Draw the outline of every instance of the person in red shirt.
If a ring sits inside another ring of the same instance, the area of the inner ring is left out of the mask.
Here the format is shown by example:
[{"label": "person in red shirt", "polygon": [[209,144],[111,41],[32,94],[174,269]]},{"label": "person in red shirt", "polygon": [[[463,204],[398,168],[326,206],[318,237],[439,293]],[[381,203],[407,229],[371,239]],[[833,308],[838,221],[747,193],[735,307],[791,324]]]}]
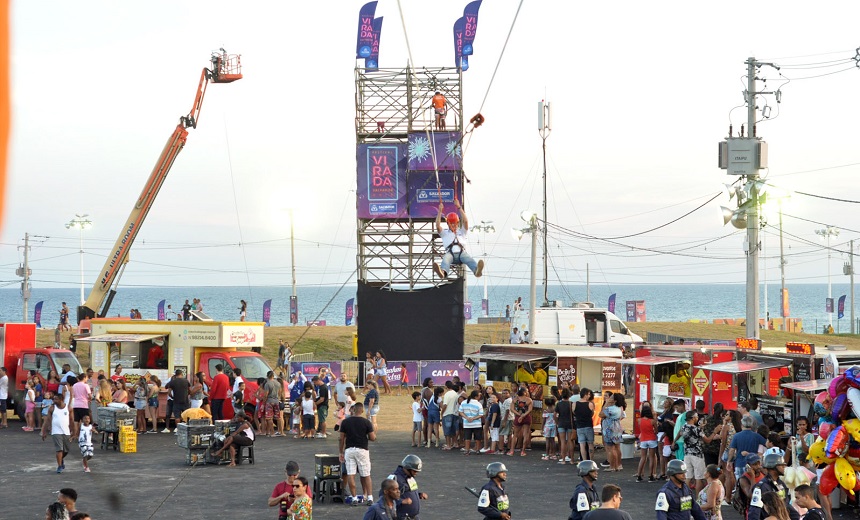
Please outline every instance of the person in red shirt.
[{"label": "person in red shirt", "polygon": [[157,365],[159,359],[163,358],[164,354],[162,347],[157,343],[153,343],[153,345],[150,349],[148,354],[147,363],[147,368],[158,368]]},{"label": "person in red shirt", "polygon": [[640,413],[639,426],[639,437],[640,451],[641,455],[636,478],[637,482],[643,482],[643,473],[646,468],[646,465],[650,464],[649,482],[655,482],[657,469],[657,453],[658,443],[657,439],[658,423],[654,418],[652,409],[649,402],[644,402]]},{"label": "person in red shirt", "polygon": [[229,379],[227,375],[223,373],[223,365],[218,363],[215,367],[216,373],[209,391],[213,420],[224,420],[223,411],[224,404],[230,395],[230,388]]},{"label": "person in red shirt", "polygon": [[124,379],[124,376],[122,374],[122,365],[118,363],[115,367],[115,372],[110,377],[110,379],[116,382],[120,379]]}]

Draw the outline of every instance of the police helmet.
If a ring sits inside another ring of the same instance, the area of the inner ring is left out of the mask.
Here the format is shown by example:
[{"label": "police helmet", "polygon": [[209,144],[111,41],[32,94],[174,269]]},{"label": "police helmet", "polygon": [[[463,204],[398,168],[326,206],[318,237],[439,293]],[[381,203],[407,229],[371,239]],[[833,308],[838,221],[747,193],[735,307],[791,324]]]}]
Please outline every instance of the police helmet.
[{"label": "police helmet", "polygon": [[578,476],[585,476],[592,471],[600,471],[597,463],[591,460],[584,460],[577,464]]},{"label": "police helmet", "polygon": [[417,455],[409,454],[405,456],[400,465],[405,469],[411,470],[419,472],[422,470],[422,461]]},{"label": "police helmet", "polygon": [[669,461],[666,468],[666,476],[673,476],[677,474],[686,473],[687,467],[684,461],[676,459],[672,459],[674,460]]},{"label": "police helmet", "polygon": [[784,465],[786,464],[783,458],[780,454],[776,453],[769,453],[764,456],[763,465],[764,469],[773,469],[780,465]]},{"label": "police helmet", "polygon": [[487,465],[486,469],[486,473],[488,478],[492,478],[496,477],[500,473],[507,472],[507,468],[503,463],[499,462],[494,462]]}]

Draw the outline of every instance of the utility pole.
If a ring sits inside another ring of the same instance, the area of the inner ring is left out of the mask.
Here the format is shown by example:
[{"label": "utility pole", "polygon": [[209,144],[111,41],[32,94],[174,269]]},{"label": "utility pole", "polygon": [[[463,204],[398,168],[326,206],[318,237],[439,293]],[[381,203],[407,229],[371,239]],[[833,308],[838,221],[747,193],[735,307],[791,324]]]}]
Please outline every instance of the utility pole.
[{"label": "utility pole", "polygon": [[851,321],[850,334],[855,334],[856,327],[855,322],[855,301],[854,278],[854,256],[853,239],[849,243],[849,262],[847,266],[848,273],[850,277],[850,315]]},{"label": "utility pole", "polygon": [[290,235],[291,257],[292,292],[291,301],[291,321],[292,325],[296,325],[298,321],[297,319],[298,311],[296,285],[295,249],[294,246],[294,216],[293,209],[289,208],[290,224]]},{"label": "utility pole", "polygon": [[548,229],[547,222],[548,215],[547,210],[547,174],[546,151],[546,141],[551,132],[551,104],[542,100],[539,104],[539,131],[542,141],[543,167],[543,240],[543,276],[544,298],[542,306],[546,307],[549,306],[548,293],[548,250],[547,233]]},{"label": "utility pole", "polygon": [[786,292],[785,281],[785,265],[783,239],[783,222],[782,217],[781,198],[778,203],[779,207],[779,224],[780,258],[780,272],[781,280],[780,303],[781,316],[783,320],[783,330],[788,331],[788,319],[790,312],[788,302],[788,296]]},{"label": "utility pole", "polygon": [[22,322],[28,323],[28,304],[30,297],[30,283],[29,281],[30,271],[28,262],[29,258],[29,234],[25,232],[24,247],[24,255],[23,266],[17,270],[17,275],[23,277],[23,280],[21,286],[21,290],[23,302],[23,309]]},{"label": "utility pole", "polygon": [[[747,266],[746,295],[746,337],[760,339],[758,323],[759,295],[759,240],[758,191],[757,183],[758,179],[758,168],[753,168],[747,177],[752,186],[750,192],[751,202],[747,210],[747,237],[748,243]],[[756,68],[757,62],[753,56],[747,59],[747,104],[748,108],[747,119],[747,128],[751,138],[756,138]]]},{"label": "utility pole", "polygon": [[[531,262],[530,285],[529,320],[529,325],[530,341],[534,341],[535,334],[536,308],[536,265],[537,243],[537,237],[538,229],[537,216],[533,215],[530,221],[531,237]],[[544,226],[546,225],[544,221]]]}]

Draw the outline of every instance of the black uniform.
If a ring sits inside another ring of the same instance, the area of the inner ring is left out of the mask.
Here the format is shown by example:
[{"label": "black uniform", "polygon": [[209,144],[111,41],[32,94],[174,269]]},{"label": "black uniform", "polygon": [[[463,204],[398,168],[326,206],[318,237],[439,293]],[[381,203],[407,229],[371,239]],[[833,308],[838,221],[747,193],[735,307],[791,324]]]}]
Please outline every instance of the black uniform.
[{"label": "black uniform", "polygon": [[491,480],[482,487],[477,508],[478,512],[484,515],[484,520],[496,519],[501,518],[501,513],[511,514],[509,501],[502,483],[497,484],[495,480]]},{"label": "black uniform", "polygon": [[705,520],[705,517],[693,494],[688,485],[684,482],[680,488],[672,481],[668,480],[661,488],[658,493],[655,507],[657,520],[689,520],[691,516],[696,520]]},{"label": "black uniform", "polygon": [[791,520],[800,520],[799,514],[790,504],[790,497],[787,486],[781,479],[774,480],[767,474],[763,479],[758,482],[752,489],[750,503],[748,510],[748,520],[760,520],[768,516],[763,510],[762,496],[768,492],[776,492],[785,500],[785,504],[788,510]]},{"label": "black uniform", "polygon": [[590,484],[583,478],[581,482],[577,485],[571,498],[569,504],[572,511],[568,520],[582,520],[586,513],[594,509],[599,508],[601,504],[599,495],[592,484]]},{"label": "black uniform", "polygon": [[[415,478],[407,476],[402,466],[398,466],[394,473],[388,476],[388,479],[395,480],[401,492],[401,496],[400,500],[396,502],[398,519],[404,519],[406,518],[419,519],[420,499],[417,482]],[[411,499],[411,504],[403,504],[402,501],[407,498]]]}]

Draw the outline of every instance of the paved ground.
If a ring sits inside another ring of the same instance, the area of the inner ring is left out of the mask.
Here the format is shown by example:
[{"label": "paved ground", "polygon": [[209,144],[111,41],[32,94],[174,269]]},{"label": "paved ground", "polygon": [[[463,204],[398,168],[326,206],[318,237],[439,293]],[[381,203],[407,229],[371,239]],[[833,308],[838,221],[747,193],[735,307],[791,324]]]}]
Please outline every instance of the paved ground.
[{"label": "paved ground", "polygon": [[[266,501],[275,485],[282,478],[286,460],[298,460],[306,477],[312,480],[314,453],[337,453],[336,437],[323,440],[297,440],[290,438],[264,438],[257,441],[255,466],[244,464],[234,468],[210,465],[191,467],[185,465],[184,451],[175,445],[175,436],[167,434],[138,436],[138,452],[132,455],[97,449],[90,474],[83,473],[78,450],[74,447],[63,474],[57,475],[51,439],[42,442],[38,434],[22,432],[18,421],[10,421],[10,429],[0,430],[0,518],[28,519],[44,518],[45,507],[55,499],[54,492],[63,487],[74,487],[79,493],[79,510],[90,512],[95,520],[123,517],[141,520],[153,518],[181,518],[185,520],[221,517],[235,519],[277,519],[276,509],[267,507]],[[394,469],[405,454],[415,451],[424,461],[424,470],[419,478],[420,489],[430,495],[430,499],[422,504],[422,518],[477,519],[476,500],[463,486],[478,488],[485,482],[484,468],[490,461],[501,460],[509,467],[508,490],[515,519],[565,519],[569,513],[568,502],[577,480],[574,466],[551,464],[540,460],[539,444],[527,457],[470,456],[433,449],[411,448],[407,433],[382,433],[371,447],[375,496],[381,481]],[[631,475],[635,472],[634,460],[628,460],[623,473],[602,472],[599,484],[611,482],[622,486],[623,507],[637,519],[654,518],[653,503],[660,484],[636,483]],[[339,504],[318,504],[314,505],[314,519],[361,519],[365,511],[365,506],[352,507]],[[722,509],[726,520],[740,520],[729,506]]]}]

